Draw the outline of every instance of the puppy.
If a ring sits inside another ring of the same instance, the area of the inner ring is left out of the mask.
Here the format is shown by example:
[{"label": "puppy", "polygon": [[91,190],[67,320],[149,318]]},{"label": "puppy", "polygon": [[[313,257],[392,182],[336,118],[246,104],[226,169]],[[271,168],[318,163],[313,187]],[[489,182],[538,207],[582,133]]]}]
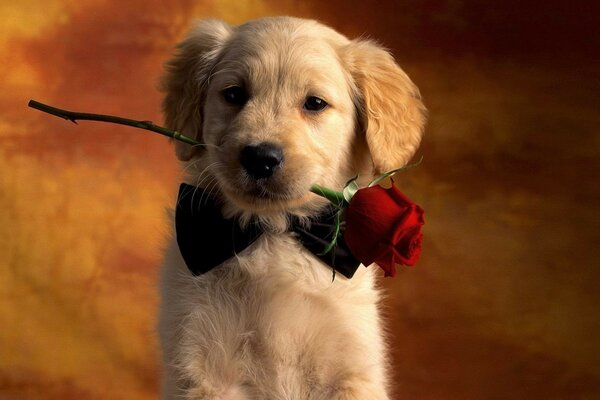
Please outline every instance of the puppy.
[{"label": "puppy", "polygon": [[206,144],[202,147],[176,143],[177,157],[185,163],[189,184],[197,187],[196,195],[217,198],[223,218],[236,221],[240,226],[259,225],[264,232],[251,245],[207,272],[195,276],[185,262],[175,241],[170,245],[162,272],[159,330],[164,361],[162,399],[261,400],[389,399],[384,337],[378,309],[379,294],[374,281],[378,269],[360,267],[351,279],[338,274],[332,282],[332,270],[304,247],[287,227],[291,218],[298,217],[307,223],[328,203],[308,190],[314,183],[340,191],[347,180],[357,174],[366,182],[375,174],[404,165],[414,153],[421,138],[426,113],[417,88],[384,49],[368,40],[350,40],[318,22],[287,17],[263,18],[233,27],[216,20],[200,21],[178,47],[175,57],[166,65],[164,111],[167,126]]}]

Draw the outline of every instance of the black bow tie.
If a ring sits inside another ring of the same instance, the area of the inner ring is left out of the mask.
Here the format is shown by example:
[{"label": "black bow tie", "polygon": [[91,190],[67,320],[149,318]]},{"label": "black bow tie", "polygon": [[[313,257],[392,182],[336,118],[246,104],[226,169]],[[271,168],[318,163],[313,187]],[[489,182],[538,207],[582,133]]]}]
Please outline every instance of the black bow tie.
[{"label": "black bow tie", "polygon": [[[226,219],[222,216],[220,204],[213,198],[199,191],[196,187],[184,183],[180,186],[176,209],[176,230],[177,240],[181,254],[192,274],[197,275],[204,274],[232,257],[249,246],[264,232],[257,224],[250,223],[246,228],[241,228],[235,219]],[[330,251],[323,254],[334,236],[337,209],[330,205],[319,215],[315,218],[311,218],[309,225],[301,224],[296,221],[291,223],[290,229],[302,245],[322,261],[347,278],[352,278],[360,263],[350,252],[343,238],[344,223],[341,224],[341,230],[335,247]]]}]

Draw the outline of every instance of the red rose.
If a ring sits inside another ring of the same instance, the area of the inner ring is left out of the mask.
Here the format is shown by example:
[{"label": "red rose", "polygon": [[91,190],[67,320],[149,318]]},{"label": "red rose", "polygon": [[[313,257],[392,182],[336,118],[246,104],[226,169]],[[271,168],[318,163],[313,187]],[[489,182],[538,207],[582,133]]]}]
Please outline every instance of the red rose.
[{"label": "red rose", "polygon": [[368,187],[357,191],[352,198],[347,209],[345,218],[346,224],[344,239],[352,253],[360,262],[366,266],[376,263],[385,271],[385,276],[395,276],[396,272],[395,264],[413,266],[421,254],[421,244],[422,238],[421,227],[424,223],[423,209],[412,202],[394,185],[388,189],[378,186]]}]

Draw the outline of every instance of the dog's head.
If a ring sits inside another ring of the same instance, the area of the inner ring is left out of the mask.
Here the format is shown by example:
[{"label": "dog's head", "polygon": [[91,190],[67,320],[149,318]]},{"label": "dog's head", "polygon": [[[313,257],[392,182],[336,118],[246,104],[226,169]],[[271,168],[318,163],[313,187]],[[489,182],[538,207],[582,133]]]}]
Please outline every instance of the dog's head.
[{"label": "dog's head", "polygon": [[349,39],[314,21],[283,17],[259,19],[236,27],[214,20],[199,22],[180,45],[174,59],[169,62],[163,85],[166,95],[163,105],[167,126],[207,144],[202,148],[176,143],[178,157],[186,162],[197,184],[222,196],[231,212],[266,217],[289,213],[305,214],[321,203],[308,191],[313,183],[340,189],[349,178],[358,174],[367,180],[376,172],[387,171],[405,164],[413,154],[421,139],[425,110],[416,87],[385,50],[370,41]]}]

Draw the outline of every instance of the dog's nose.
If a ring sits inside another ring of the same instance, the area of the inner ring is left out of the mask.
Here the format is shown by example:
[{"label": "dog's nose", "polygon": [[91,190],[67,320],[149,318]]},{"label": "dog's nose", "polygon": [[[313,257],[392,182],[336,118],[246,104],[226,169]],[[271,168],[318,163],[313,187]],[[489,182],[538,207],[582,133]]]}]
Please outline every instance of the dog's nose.
[{"label": "dog's nose", "polygon": [[255,145],[249,145],[244,147],[240,154],[240,162],[249,175],[256,179],[267,178],[273,175],[274,171],[283,163],[283,150],[278,146],[272,143],[265,142]]}]

